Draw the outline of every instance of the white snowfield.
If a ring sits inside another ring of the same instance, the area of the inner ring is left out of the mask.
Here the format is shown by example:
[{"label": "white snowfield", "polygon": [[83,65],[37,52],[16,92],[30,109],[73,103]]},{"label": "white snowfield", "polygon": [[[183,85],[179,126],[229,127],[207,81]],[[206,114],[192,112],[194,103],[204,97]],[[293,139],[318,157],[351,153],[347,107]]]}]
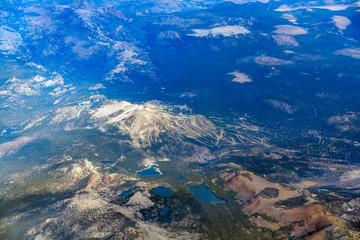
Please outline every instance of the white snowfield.
[{"label": "white snowfield", "polygon": [[19,51],[19,47],[20,47],[23,41],[23,40],[20,34],[13,29],[7,26],[0,26],[0,51],[4,53],[5,54],[14,54]]},{"label": "white snowfield", "polygon": [[59,103],[62,100],[54,99],[59,97],[65,93],[76,89],[70,85],[64,85],[64,80],[60,74],[54,72],[49,76],[45,77],[38,75],[31,78],[20,79],[15,77],[8,79],[0,88],[0,107],[8,107],[14,109],[18,107],[23,107],[28,103],[32,105],[33,101],[25,98],[35,99],[39,99],[39,96],[44,97],[51,97],[55,104]]},{"label": "white snowfield", "polygon": [[[105,132],[110,127],[116,127],[121,134],[130,136],[133,145],[137,147],[149,146],[153,144],[161,141],[161,135],[175,137],[187,136],[185,137],[196,139],[209,137],[213,139],[217,139],[220,130],[209,120],[203,116],[199,115],[174,114],[165,110],[164,106],[151,103],[139,104],[134,104],[124,101],[110,101],[97,108],[89,110],[89,106],[83,105],[70,106],[58,109],[55,116],[51,119],[51,124],[56,125],[60,125],[65,124],[65,129],[70,130],[76,128],[97,128]],[[78,126],[74,123],[85,116],[89,116],[86,122],[85,126]]]},{"label": "white snowfield", "polygon": [[232,82],[241,83],[247,83],[252,82],[252,80],[247,74],[236,71],[232,72],[226,74],[234,76],[233,80],[232,81]]},{"label": "white snowfield", "polygon": [[292,25],[278,25],[274,27],[277,29],[273,32],[277,34],[294,35],[301,35],[309,33],[304,29],[300,27]]},{"label": "white snowfield", "polygon": [[283,46],[291,46],[295,47],[299,46],[299,44],[294,37],[287,35],[272,35],[273,39],[275,40],[278,45]]},{"label": "white snowfield", "polygon": [[[111,134],[117,134],[130,137],[124,141],[129,143],[134,147],[146,147],[168,141],[177,141],[194,146],[183,139],[192,139],[204,146],[215,146],[226,145],[259,144],[260,140],[256,138],[247,136],[245,132],[239,131],[236,125],[227,124],[225,128],[216,125],[210,120],[202,115],[187,114],[180,112],[173,112],[172,107],[155,102],[147,102],[143,104],[135,104],[124,101],[112,101],[104,99],[101,106],[98,101],[93,105],[91,101],[81,104],[76,104],[59,108],[46,118],[42,123],[48,123],[52,128],[70,131],[78,129],[96,129]],[[201,151],[188,159],[190,161],[197,161],[205,158],[206,152]]]},{"label": "white snowfield", "polygon": [[337,28],[341,30],[345,30],[351,23],[351,22],[347,17],[341,16],[333,16],[332,19],[333,22]]},{"label": "white snowfield", "polygon": [[323,9],[331,11],[342,11],[352,7],[360,7],[360,1],[359,1],[352,4],[330,4],[314,6],[305,6],[307,5],[299,6],[295,6],[297,7],[286,5],[288,4],[281,5],[279,8],[275,9],[275,11],[284,12],[294,11],[306,9],[306,10],[317,9]]},{"label": "white snowfield", "polygon": [[235,25],[231,26],[225,26],[217,27],[210,29],[195,29],[191,30],[195,33],[190,34],[186,34],[189,36],[200,37],[215,37],[215,38],[219,36],[228,37],[232,37],[240,35],[245,35],[250,33],[251,32],[247,29],[241,26]]},{"label": "white snowfield", "polygon": [[360,48],[347,48],[345,49],[339,50],[335,52],[335,54],[342,55],[350,57],[357,59],[360,59]]},{"label": "white snowfield", "polygon": [[271,0],[228,0],[231,2],[238,4],[243,4],[251,2],[258,2],[263,3],[267,3]]},{"label": "white snowfield", "polygon": [[88,90],[92,90],[95,91],[100,89],[104,89],[107,87],[104,87],[104,85],[100,83],[99,84],[95,84],[95,85],[88,88]]},{"label": "white snowfield", "polygon": [[281,16],[281,17],[285,19],[286,19],[294,24],[298,24],[296,23],[297,19],[294,15],[286,13]]},{"label": "white snowfield", "polygon": [[63,78],[58,73],[51,78],[45,78],[39,75],[37,75],[34,77],[30,79],[25,80],[23,79],[19,79],[14,77],[6,81],[4,85],[0,88],[3,90],[7,92],[8,93],[7,95],[14,97],[14,94],[17,94],[27,96],[36,95],[40,95],[42,88],[46,88],[50,87],[61,86],[64,84]]},{"label": "white snowfield", "polygon": [[268,66],[275,65],[280,65],[293,64],[293,62],[288,60],[285,60],[276,58],[267,56],[262,56],[258,57],[254,57],[256,58],[254,59],[257,64],[264,65],[270,65]]}]

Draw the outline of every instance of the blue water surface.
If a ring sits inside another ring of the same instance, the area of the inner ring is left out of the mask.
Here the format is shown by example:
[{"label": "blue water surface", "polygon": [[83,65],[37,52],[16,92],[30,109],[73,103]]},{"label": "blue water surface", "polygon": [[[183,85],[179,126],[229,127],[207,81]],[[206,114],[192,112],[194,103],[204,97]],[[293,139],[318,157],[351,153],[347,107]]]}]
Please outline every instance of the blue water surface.
[{"label": "blue water surface", "polygon": [[206,171],[202,168],[199,170],[193,170],[193,173],[198,174],[202,174]]},{"label": "blue water surface", "polygon": [[6,136],[10,135],[12,132],[17,131],[14,129],[9,128],[8,130],[7,128],[3,135]]},{"label": "blue water surface", "polygon": [[183,182],[185,179],[187,175],[185,172],[183,175],[179,177],[176,181],[179,182]]},{"label": "blue water surface", "polygon": [[219,158],[214,158],[216,159],[213,159],[205,163],[198,164],[200,165],[198,166],[204,167],[208,167],[210,164],[215,162],[219,160]]},{"label": "blue water surface", "polygon": [[125,197],[131,194],[133,192],[131,190],[128,190],[124,191],[120,194],[118,196],[123,198],[124,197]]},{"label": "blue water surface", "polygon": [[106,164],[113,164],[117,161],[101,161],[101,163]]},{"label": "blue water surface", "polygon": [[207,187],[205,183],[195,187],[187,185],[185,185],[189,190],[193,196],[203,202],[211,204],[220,203],[224,203],[225,201],[216,197],[216,195]]},{"label": "blue water surface", "polygon": [[163,215],[163,216],[167,214],[168,214],[169,208],[168,210],[168,206],[165,206],[161,211],[161,215]]},{"label": "blue water surface", "polygon": [[153,165],[150,167],[137,172],[140,176],[147,176],[156,175],[160,175],[160,173],[157,169],[156,166],[158,165]]},{"label": "blue water surface", "polygon": [[164,187],[160,186],[160,187],[153,188],[152,190],[157,194],[163,197],[168,197],[174,194],[174,192],[169,188]]}]

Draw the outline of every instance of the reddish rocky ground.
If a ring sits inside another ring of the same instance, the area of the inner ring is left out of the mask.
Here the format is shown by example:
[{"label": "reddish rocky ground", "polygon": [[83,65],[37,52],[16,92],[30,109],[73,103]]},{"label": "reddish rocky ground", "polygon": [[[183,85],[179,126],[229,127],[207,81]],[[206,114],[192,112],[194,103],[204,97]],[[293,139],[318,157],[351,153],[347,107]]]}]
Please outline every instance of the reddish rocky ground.
[{"label": "reddish rocky ground", "polygon": [[299,189],[293,190],[285,187],[278,183],[274,183],[249,171],[242,170],[230,173],[224,173],[222,178],[226,181],[229,188],[237,193],[237,197],[242,205],[242,210],[251,218],[249,218],[255,225],[273,230],[278,230],[283,227],[292,227],[291,236],[298,237],[304,237],[309,240],[324,239],[327,231],[342,225],[338,219],[325,210],[323,206],[314,199],[310,195],[305,189]]}]

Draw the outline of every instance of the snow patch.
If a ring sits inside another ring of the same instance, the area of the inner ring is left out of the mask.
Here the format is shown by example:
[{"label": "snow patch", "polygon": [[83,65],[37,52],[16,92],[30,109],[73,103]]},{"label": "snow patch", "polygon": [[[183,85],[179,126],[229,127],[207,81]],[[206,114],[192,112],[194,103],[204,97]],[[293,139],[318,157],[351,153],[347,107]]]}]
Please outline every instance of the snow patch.
[{"label": "snow patch", "polygon": [[295,24],[296,24],[297,18],[294,16],[290,14],[283,14],[281,17],[288,20],[289,21]]},{"label": "snow patch", "polygon": [[190,34],[186,34],[189,36],[200,37],[216,37],[220,36],[227,37],[231,37],[241,35],[249,34],[251,32],[242,26],[235,25],[233,26],[226,26],[218,27],[210,29],[195,29],[191,30],[195,33]]},{"label": "snow patch", "polygon": [[288,60],[284,60],[272,57],[266,56],[262,56],[258,57],[255,57],[255,61],[257,64],[264,65],[281,65],[292,64],[293,62]]},{"label": "snow patch", "polygon": [[299,44],[295,39],[294,37],[287,35],[272,35],[273,39],[277,42],[277,44],[281,46],[281,45],[288,46],[292,46],[296,47],[300,45]]},{"label": "snow patch", "polygon": [[88,90],[95,90],[104,89],[106,88],[102,85],[104,84],[99,83],[101,84],[97,84],[93,86],[88,88]]},{"label": "snow patch", "polygon": [[267,3],[271,0],[229,0],[229,1],[234,3],[237,4],[243,4],[251,2],[258,2],[263,3]]},{"label": "snow patch", "polygon": [[237,71],[233,71],[235,72],[226,73],[229,75],[233,75],[234,76],[234,80],[233,78],[232,82],[241,83],[245,83],[252,82],[252,80],[247,74],[241,73]]},{"label": "snow patch", "polygon": [[360,7],[360,1],[357,2],[352,4],[333,4],[314,6],[298,6],[296,7],[287,5],[287,4],[282,5],[278,8],[274,10],[276,11],[281,12],[295,11],[300,10],[304,10],[304,9],[308,10],[317,9],[323,9],[331,11],[342,11],[352,7]]},{"label": "snow patch", "polygon": [[350,57],[357,59],[360,59],[360,48],[346,48],[348,49],[344,49],[336,51],[335,54],[342,55]]},{"label": "snow patch", "polygon": [[2,51],[4,55],[5,54],[14,54],[20,50],[18,49],[21,45],[23,41],[21,35],[13,29],[7,26],[1,26],[0,29],[0,51]]},{"label": "snow patch", "polygon": [[300,27],[291,25],[279,25],[275,26],[276,30],[273,32],[277,34],[294,35],[301,35],[309,33],[304,29]]},{"label": "snow patch", "polygon": [[351,22],[347,17],[341,16],[333,16],[332,19],[333,22],[337,28],[341,30],[345,30],[351,23]]},{"label": "snow patch", "polygon": [[189,92],[184,92],[179,96],[182,97],[187,97],[192,98],[198,96],[198,94],[197,93]]},{"label": "snow patch", "polygon": [[31,62],[26,64],[26,65],[33,67],[34,67],[45,72],[47,71],[42,65],[36,64]]}]

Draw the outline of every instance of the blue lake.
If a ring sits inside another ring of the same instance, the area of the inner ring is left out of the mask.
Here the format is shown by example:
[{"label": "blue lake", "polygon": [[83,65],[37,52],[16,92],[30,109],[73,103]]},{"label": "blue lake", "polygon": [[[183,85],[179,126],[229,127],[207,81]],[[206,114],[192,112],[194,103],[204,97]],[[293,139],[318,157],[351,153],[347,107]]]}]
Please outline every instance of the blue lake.
[{"label": "blue lake", "polygon": [[113,164],[117,161],[101,161],[101,163],[106,164]]},{"label": "blue lake", "polygon": [[168,206],[166,206],[161,210],[160,214],[161,212],[161,216],[162,214],[163,216],[167,214],[168,214],[169,208],[168,210]]},{"label": "blue lake", "polygon": [[123,198],[124,197],[125,197],[131,194],[133,192],[131,190],[128,190],[124,191],[120,194],[118,196]]},{"label": "blue lake", "polygon": [[201,170],[193,170],[193,173],[198,174],[203,174],[205,172],[203,168],[199,169]]},{"label": "blue lake", "polygon": [[208,167],[210,165],[210,161],[205,163],[199,164],[199,166],[204,167]]},{"label": "blue lake", "polygon": [[200,170],[193,170],[193,173],[198,174],[203,174],[205,172],[205,168],[210,166],[210,164],[215,162],[219,160],[219,158],[218,158],[211,160],[205,163],[202,163],[198,165],[201,167]]},{"label": "blue lake", "polygon": [[153,188],[152,190],[157,194],[163,197],[168,197],[174,194],[174,192],[169,188],[164,187],[160,186],[160,187]]},{"label": "blue lake", "polygon": [[179,177],[176,181],[179,182],[183,182],[185,179],[187,175],[185,172],[183,175]]},{"label": "blue lake", "polygon": [[7,129],[6,130],[3,135],[6,136],[10,135],[11,133],[15,131],[15,129],[9,129],[11,128]]},{"label": "blue lake", "polygon": [[185,185],[194,197],[198,199],[203,202],[211,204],[220,203],[224,203],[225,201],[216,197],[216,195],[207,187],[205,183],[201,184],[201,185],[194,187],[187,185]]},{"label": "blue lake", "polygon": [[210,164],[215,162],[219,160],[219,158],[215,158],[215,159],[209,161],[205,163],[199,164],[199,166],[204,167],[208,167]]},{"label": "blue lake", "polygon": [[156,175],[160,175],[160,173],[158,169],[157,170],[157,165],[152,165],[151,167],[141,170],[137,172],[140,176],[147,176]]}]

